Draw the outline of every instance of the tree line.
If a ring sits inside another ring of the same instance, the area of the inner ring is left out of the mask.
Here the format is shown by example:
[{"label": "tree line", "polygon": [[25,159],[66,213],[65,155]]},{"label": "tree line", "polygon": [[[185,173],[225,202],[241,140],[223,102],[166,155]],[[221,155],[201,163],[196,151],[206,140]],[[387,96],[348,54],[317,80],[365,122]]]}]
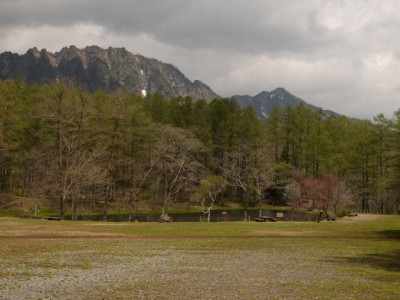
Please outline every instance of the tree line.
[{"label": "tree line", "polygon": [[292,108],[275,108],[266,121],[259,120],[252,108],[242,108],[232,99],[215,99],[210,102],[183,97],[177,97],[169,100],[158,94],[141,97],[121,89],[111,93],[99,91],[91,94],[66,82],[39,86],[16,80],[0,81],[0,210],[22,205],[36,211],[45,206],[59,213],[62,219],[69,212],[75,220],[80,214],[98,212],[107,220],[109,210],[128,210],[132,221],[139,209],[159,209],[164,214],[173,203],[185,203],[189,206],[198,205],[208,216],[215,202],[236,201],[246,209],[266,202],[275,205],[290,205],[298,209],[313,208],[328,212],[346,208],[363,212],[380,213],[396,213],[400,204],[400,109],[389,119],[379,114],[372,120],[356,120],[312,110],[302,105]]}]

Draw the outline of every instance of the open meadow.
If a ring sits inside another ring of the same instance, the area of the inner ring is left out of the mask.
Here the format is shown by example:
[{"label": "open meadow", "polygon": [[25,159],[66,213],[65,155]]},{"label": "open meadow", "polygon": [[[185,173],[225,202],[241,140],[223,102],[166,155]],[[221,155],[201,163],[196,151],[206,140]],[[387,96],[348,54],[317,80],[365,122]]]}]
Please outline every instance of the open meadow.
[{"label": "open meadow", "polygon": [[400,299],[400,216],[360,215],[352,218],[347,217],[335,222],[286,222],[270,223],[238,222],[202,223],[115,223],[32,220],[22,220],[14,218],[0,218],[0,299]]}]

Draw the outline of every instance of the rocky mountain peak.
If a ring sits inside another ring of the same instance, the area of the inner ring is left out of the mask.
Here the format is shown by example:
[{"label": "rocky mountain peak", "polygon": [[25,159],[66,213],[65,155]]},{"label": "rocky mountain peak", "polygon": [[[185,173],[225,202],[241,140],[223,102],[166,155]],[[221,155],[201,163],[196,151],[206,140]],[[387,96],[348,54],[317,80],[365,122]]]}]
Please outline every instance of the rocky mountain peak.
[{"label": "rocky mountain peak", "polygon": [[[321,108],[315,106],[310,104],[299,98],[293,95],[284,88],[279,87],[271,91],[272,92],[263,91],[253,97],[248,95],[236,95],[232,97],[243,107],[249,106],[253,107],[257,115],[261,119],[266,119],[274,107],[279,107],[283,108],[288,107],[294,107],[300,104],[305,106],[314,110],[321,110]],[[324,111],[329,115],[337,115],[335,112],[329,111]]]},{"label": "rocky mountain peak", "polygon": [[112,48],[104,49],[97,46],[90,46],[80,49],[73,45],[62,49],[58,52],[52,53],[44,49],[39,51],[36,47],[28,50],[25,55],[6,53],[0,54],[0,79],[14,78],[19,77],[30,82],[39,83],[48,83],[62,77],[69,77],[78,84],[83,86],[92,92],[100,88],[108,92],[122,86],[135,93],[145,95],[149,93],[159,93],[168,98],[179,96],[189,96],[195,99],[204,99],[210,101],[219,96],[206,85],[199,81],[190,82],[174,65],[163,63],[157,60],[130,53],[124,48]]},{"label": "rocky mountain peak", "polygon": [[40,57],[40,53],[38,49],[35,47],[33,48],[32,48],[27,51],[27,55],[32,55],[34,57],[38,59]]}]

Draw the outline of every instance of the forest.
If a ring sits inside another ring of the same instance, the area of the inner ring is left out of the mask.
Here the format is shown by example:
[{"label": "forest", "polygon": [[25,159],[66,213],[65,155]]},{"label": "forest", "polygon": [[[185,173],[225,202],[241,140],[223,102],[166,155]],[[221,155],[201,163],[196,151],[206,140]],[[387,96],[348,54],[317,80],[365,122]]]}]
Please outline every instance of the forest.
[{"label": "forest", "polygon": [[138,211],[144,209],[157,209],[163,214],[176,203],[200,207],[204,213],[209,215],[213,205],[234,202],[246,209],[263,204],[287,206],[300,210],[316,210],[335,215],[351,212],[391,214],[400,212],[400,109],[389,118],[377,113],[373,120],[358,120],[313,110],[301,105],[294,108],[275,108],[266,121],[259,120],[251,108],[242,108],[232,99],[215,99],[210,102],[183,97],[168,99],[157,93],[141,97],[121,89],[111,93],[100,92],[90,93],[67,82],[56,82],[46,85],[33,85],[18,79],[0,81],[0,211],[23,208],[35,213],[43,209],[49,209],[63,218],[69,213],[74,220],[84,214],[99,213],[105,221],[112,210],[126,210],[132,221]]}]

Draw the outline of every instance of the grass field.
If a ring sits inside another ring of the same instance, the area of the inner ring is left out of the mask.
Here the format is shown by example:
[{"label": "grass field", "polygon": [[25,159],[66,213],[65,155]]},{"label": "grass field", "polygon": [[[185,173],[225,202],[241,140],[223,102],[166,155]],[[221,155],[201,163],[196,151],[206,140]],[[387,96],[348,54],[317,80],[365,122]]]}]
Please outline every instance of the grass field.
[{"label": "grass field", "polygon": [[353,218],[346,217],[339,221],[315,223],[308,222],[248,223],[240,222],[218,223],[174,223],[170,224],[148,223],[114,223],[26,220],[10,218],[0,218],[0,299],[400,299],[400,216],[359,215]]}]

